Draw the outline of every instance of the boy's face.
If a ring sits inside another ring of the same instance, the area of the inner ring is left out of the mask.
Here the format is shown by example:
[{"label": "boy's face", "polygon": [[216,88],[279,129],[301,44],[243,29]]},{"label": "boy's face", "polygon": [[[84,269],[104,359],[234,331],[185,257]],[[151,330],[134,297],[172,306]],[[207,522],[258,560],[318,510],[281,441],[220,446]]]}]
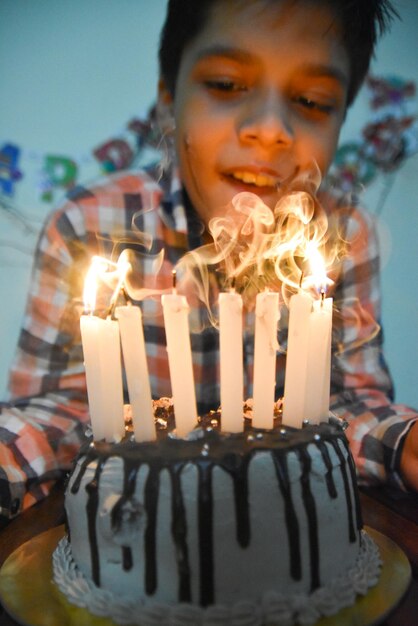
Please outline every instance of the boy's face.
[{"label": "boy's face", "polygon": [[272,209],[277,201],[277,187],[316,163],[323,175],[332,161],[344,115],[349,74],[349,62],[330,12],[310,2],[292,4],[286,1],[271,4],[262,0],[244,2],[234,0],[230,2],[215,2],[203,31],[185,49],[181,60],[173,105],[176,127],[176,147],[183,181],[193,204],[206,224],[213,217],[222,215],[233,196],[240,191],[250,191],[257,194]]}]

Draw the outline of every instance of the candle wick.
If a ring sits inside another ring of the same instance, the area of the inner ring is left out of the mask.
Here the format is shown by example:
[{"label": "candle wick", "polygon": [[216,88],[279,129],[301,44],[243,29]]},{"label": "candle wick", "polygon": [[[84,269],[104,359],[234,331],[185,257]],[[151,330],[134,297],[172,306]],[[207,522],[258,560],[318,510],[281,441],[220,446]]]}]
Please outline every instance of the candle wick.
[{"label": "candle wick", "polygon": [[176,293],[177,279],[177,274],[175,269],[173,269],[172,272],[172,290],[174,294]]},{"label": "candle wick", "polygon": [[133,304],[132,303],[130,298],[128,295],[125,285],[122,285],[121,289],[120,290],[120,295],[124,298],[125,302],[128,306]]},{"label": "candle wick", "polygon": [[110,303],[108,311],[105,318],[115,320],[116,318],[115,314],[118,303],[119,297],[123,298],[126,305],[132,305],[131,300],[127,292],[124,284],[122,284],[118,290],[114,294]]},{"label": "candle wick", "polygon": [[302,285],[304,277],[304,272],[302,269],[299,282],[299,288],[302,289]]},{"label": "candle wick", "polygon": [[106,319],[116,320],[115,314],[115,311],[117,302],[117,298],[114,298],[112,302],[111,302],[106,315]]},{"label": "candle wick", "polygon": [[324,305],[325,295],[325,291],[322,287],[321,290],[320,294],[321,298],[321,307],[325,306]]}]

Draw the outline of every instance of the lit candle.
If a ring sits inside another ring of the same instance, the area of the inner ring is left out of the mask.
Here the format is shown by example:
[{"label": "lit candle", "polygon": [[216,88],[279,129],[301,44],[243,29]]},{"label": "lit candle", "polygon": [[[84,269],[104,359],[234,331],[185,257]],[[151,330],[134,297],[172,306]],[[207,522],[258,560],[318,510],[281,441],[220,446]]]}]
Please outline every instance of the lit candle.
[{"label": "lit candle", "polygon": [[305,417],[305,403],[309,334],[309,321],[312,308],[312,297],[304,292],[299,292],[291,297],[289,305],[288,339],[286,361],[283,409],[283,423],[289,426],[300,428]]},{"label": "lit candle", "polygon": [[115,316],[119,320],[119,325],[125,371],[132,414],[135,441],[148,441],[155,440],[156,434],[149,377],[142,321],[142,315],[140,307],[129,305],[116,307]]},{"label": "lit candle", "polygon": [[94,441],[105,439],[105,425],[102,419],[103,415],[102,407],[103,403],[101,379],[101,372],[98,363],[98,326],[99,318],[92,315],[82,315],[80,319],[80,327],[82,340],[84,363],[88,397],[89,411]]},{"label": "lit candle", "polygon": [[257,295],[256,301],[255,320],[254,376],[253,385],[253,412],[252,425],[257,428],[273,429],[275,395],[276,373],[277,327],[279,316],[279,297],[277,293],[266,291]]},{"label": "lit candle", "polygon": [[173,294],[163,294],[162,300],[170,375],[176,426],[176,431],[179,437],[184,437],[193,430],[197,422],[197,412],[191,349],[188,318],[189,308],[186,298],[178,294],[173,288]]},{"label": "lit candle", "polygon": [[219,294],[220,358],[220,389],[222,413],[221,420],[222,430],[228,432],[239,432],[243,430],[243,345],[242,322],[242,309],[243,305],[241,296],[234,291]]},{"label": "lit candle", "polygon": [[333,283],[326,275],[324,262],[314,241],[307,245],[306,257],[309,259],[312,275],[303,282],[303,287],[316,286],[317,293],[321,293],[321,299],[314,301],[309,294],[301,292],[291,297],[289,307],[289,323],[283,410],[283,422],[289,426],[300,427],[305,419],[313,423],[328,419],[329,407],[331,348],[333,298],[324,298],[326,286]]},{"label": "lit candle", "polygon": [[122,376],[119,331],[117,322],[110,319],[103,319],[88,315],[82,315],[80,321],[89,405],[94,440],[103,439],[107,441],[118,441],[124,436],[124,426]]},{"label": "lit candle", "polygon": [[311,423],[317,423],[327,420],[329,414],[331,347],[332,323],[332,308],[333,302],[332,298],[326,298],[314,302],[310,320],[308,355],[307,362],[307,373],[305,417]]},{"label": "lit candle", "polygon": [[[122,374],[119,329],[117,322],[111,319],[102,319],[90,314],[81,315],[80,323],[90,415],[94,440],[118,441],[123,437],[124,433]],[[86,279],[85,290],[85,302],[86,310],[94,310],[95,291],[96,287],[95,278],[97,271],[93,266]]]}]

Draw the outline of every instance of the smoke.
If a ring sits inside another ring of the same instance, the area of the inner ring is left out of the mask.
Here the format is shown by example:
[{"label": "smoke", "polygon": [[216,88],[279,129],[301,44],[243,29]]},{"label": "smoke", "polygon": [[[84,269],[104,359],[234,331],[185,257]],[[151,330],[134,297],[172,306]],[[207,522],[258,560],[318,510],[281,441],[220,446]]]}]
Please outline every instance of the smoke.
[{"label": "smoke", "polygon": [[[242,295],[245,312],[253,312],[257,294],[267,289],[280,293],[281,305],[288,305],[290,297],[300,289],[310,292],[315,299],[327,291],[332,296],[334,283],[338,278],[343,258],[351,251],[341,222],[346,218],[322,207],[318,199],[317,192],[321,180],[318,168],[313,167],[294,178],[286,188],[279,189],[276,205],[271,209],[255,193],[245,192],[236,195],[222,216],[213,218],[209,223],[210,242],[186,253],[175,266],[177,292],[187,296],[190,308],[190,327],[192,332],[198,332],[209,325],[218,326],[218,293],[232,288]],[[154,243],[150,235],[140,230],[134,221],[132,234],[119,239],[118,246],[124,243],[130,246],[122,251],[116,261],[95,258],[91,269],[97,282],[111,291],[108,315],[119,302],[129,300],[140,301],[152,299],[157,303],[149,308],[152,315],[158,314],[160,296],[171,290],[170,280],[162,270],[165,259],[164,249],[154,252]],[[337,329],[344,328],[345,341],[337,340],[337,355],[375,338],[380,327],[362,307],[357,298],[342,302],[334,302],[334,317]],[[140,225],[143,210],[135,215]]]},{"label": "smoke", "polygon": [[[278,190],[278,201],[272,210],[255,193],[243,192],[236,195],[223,215],[210,220],[208,226],[213,242],[188,253],[181,259],[177,267],[180,285],[187,295],[191,293],[207,306],[211,323],[216,324],[216,311],[212,308],[219,291],[233,288],[242,295],[245,309],[249,311],[253,310],[257,293],[266,289],[280,291],[283,302],[288,303],[289,297],[303,285],[303,289],[313,289],[314,285],[309,283],[309,276],[312,271],[310,264],[314,253],[324,260],[324,277],[335,264],[344,246],[338,244],[338,232],[330,230],[328,217],[315,196],[320,182],[319,170],[313,167],[312,170],[296,177],[286,189]],[[327,288],[333,281],[325,276],[321,288]]]}]

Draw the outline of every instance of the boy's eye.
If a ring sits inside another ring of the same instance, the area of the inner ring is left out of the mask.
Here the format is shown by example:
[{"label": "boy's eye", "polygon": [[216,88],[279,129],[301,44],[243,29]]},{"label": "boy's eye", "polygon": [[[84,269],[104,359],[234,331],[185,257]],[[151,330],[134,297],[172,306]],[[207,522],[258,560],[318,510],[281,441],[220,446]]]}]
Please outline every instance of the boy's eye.
[{"label": "boy's eye", "polygon": [[322,101],[303,96],[297,96],[294,100],[297,104],[309,114],[309,113],[321,115],[328,115],[332,113],[335,108],[334,104],[323,102]]},{"label": "boy's eye", "polygon": [[247,90],[245,85],[232,80],[226,79],[212,79],[210,80],[206,80],[205,83],[206,87],[211,90],[221,92],[226,94],[231,93],[230,94]]}]

